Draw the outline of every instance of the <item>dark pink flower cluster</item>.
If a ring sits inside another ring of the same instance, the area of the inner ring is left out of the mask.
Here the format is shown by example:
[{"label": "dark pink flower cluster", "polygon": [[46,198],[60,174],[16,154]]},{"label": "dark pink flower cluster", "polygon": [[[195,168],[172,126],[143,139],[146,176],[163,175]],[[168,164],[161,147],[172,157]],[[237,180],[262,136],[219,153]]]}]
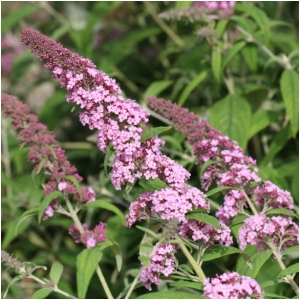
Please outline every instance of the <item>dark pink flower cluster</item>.
[{"label": "dark pink flower cluster", "polygon": [[256,215],[250,216],[244,223],[239,230],[238,237],[238,242],[240,243],[240,247],[243,251],[248,244],[255,245],[260,252],[269,248],[267,243],[272,243],[277,248],[277,252],[281,253],[283,251],[287,248],[296,244],[299,240],[299,229],[297,225],[293,222],[291,217],[281,216],[276,216],[269,218],[262,213]]},{"label": "dark pink flower cluster", "polygon": [[69,229],[68,233],[73,239],[75,243],[80,243],[80,242],[92,248],[96,246],[96,244],[102,242],[106,241],[107,237],[106,236],[106,229],[105,231],[106,224],[102,222],[99,223],[99,224],[95,226],[93,230],[87,230],[88,226],[86,223],[82,224],[83,229],[85,233],[80,233],[76,224],[73,224],[71,228]]},{"label": "dark pink flower cluster", "polygon": [[[224,273],[221,275],[216,275],[216,278],[207,278],[204,282],[204,296],[213,299],[263,299],[263,291],[255,280],[250,277],[246,276],[242,276],[235,272],[230,273]],[[251,296],[255,294],[260,294],[257,296]]]},{"label": "dark pink flower cluster", "polygon": [[141,281],[147,289],[151,291],[152,290],[151,286],[153,282],[155,284],[159,286],[162,282],[161,276],[167,277],[174,272],[175,268],[175,259],[176,261],[175,254],[179,245],[173,244],[169,244],[167,243],[159,245],[159,244],[154,245],[155,250],[153,254],[149,263],[148,267],[142,270],[140,278]]},{"label": "dark pink flower cluster", "polygon": [[195,241],[202,241],[204,245],[211,246],[216,243],[223,244],[229,247],[233,243],[233,239],[231,235],[231,231],[229,227],[227,227],[224,223],[220,222],[220,226],[224,228],[223,230],[215,228],[207,224],[194,220],[190,219],[186,221],[188,222],[182,224],[179,229],[179,233],[187,239],[191,238]]},{"label": "dark pink flower cluster", "polygon": [[[1,107],[4,112],[4,116],[12,118],[12,128],[18,132],[17,139],[21,141],[20,146],[29,146],[28,161],[35,164],[34,170],[37,170],[40,166],[40,172],[50,175],[50,179],[46,182],[44,190],[45,195],[47,195],[58,189],[62,191],[62,186],[66,186],[64,190],[68,193],[73,195],[79,202],[80,198],[77,189],[71,181],[66,180],[66,175],[73,175],[78,181],[82,181],[82,177],[75,172],[77,172],[76,167],[70,164],[65,154],[65,150],[56,146],[58,142],[56,140],[54,134],[48,132],[46,126],[38,122],[37,116],[29,113],[30,112],[30,108],[15,97],[7,94],[2,94]],[[87,191],[86,187],[82,187],[82,202],[95,201],[95,192],[90,188]],[[54,200],[44,213],[43,219],[53,216],[57,202]]]}]

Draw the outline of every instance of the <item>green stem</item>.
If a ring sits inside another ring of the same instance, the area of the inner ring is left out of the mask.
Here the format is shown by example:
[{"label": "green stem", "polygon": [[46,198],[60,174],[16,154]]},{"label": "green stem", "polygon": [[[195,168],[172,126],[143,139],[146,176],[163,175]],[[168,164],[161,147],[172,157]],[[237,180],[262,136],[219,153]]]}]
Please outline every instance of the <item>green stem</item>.
[{"label": "green stem", "polygon": [[253,213],[254,214],[258,214],[258,212],[253,204],[251,200],[248,196],[243,189],[241,191],[245,198],[247,202],[247,203],[251,209]]},{"label": "green stem", "polygon": [[137,283],[141,273],[143,269],[142,267],[139,272],[135,278],[134,279],[131,285],[129,290],[128,291],[124,299],[129,299],[130,296],[135,287],[135,286]]},{"label": "green stem", "polygon": [[[197,274],[200,281],[201,282],[205,282],[203,281],[207,278],[206,277],[200,266],[197,263],[189,252],[187,248],[186,247],[183,242],[178,244],[180,245],[179,246],[186,257],[191,264]],[[176,238],[180,240],[182,240],[181,239],[178,234],[176,234]]]},{"label": "green stem", "polygon": [[[73,208],[68,198],[66,197],[64,197],[66,203],[70,213],[70,215],[76,225],[78,229],[81,234],[84,233],[84,230],[79,219],[78,218],[77,214]],[[102,285],[108,299],[114,299],[114,297],[112,295],[110,290],[104,277],[101,269],[99,265],[98,265],[96,269],[96,272]],[[86,247],[89,248],[91,247]]]},{"label": "green stem", "polygon": [[239,26],[236,26],[237,30],[244,34],[247,38],[248,43],[249,42],[252,42],[256,44],[270,57],[283,67],[283,68],[288,69],[292,69],[292,67],[289,61],[285,55],[283,59],[279,57],[278,57],[274,54],[264,45],[259,41],[256,39],[248,32],[244,29]]},{"label": "green stem", "polygon": [[[268,242],[270,243],[267,243],[270,248],[275,256],[281,269],[281,270],[285,270],[286,268],[282,260],[282,256],[281,255],[277,250],[272,242]],[[295,281],[293,280],[292,276],[288,274],[289,275],[285,275],[286,278],[289,283],[297,295],[299,295],[299,288]]]},{"label": "green stem", "polygon": [[[61,290],[55,285],[53,288],[53,291],[65,296],[66,297],[69,299],[71,298],[72,299],[79,299]],[[34,280],[43,285],[46,285],[47,282],[46,282],[31,274],[26,278],[30,278]]]},{"label": "green stem", "polygon": [[180,48],[183,48],[185,45],[184,41],[177,35],[174,32],[163,20],[159,18],[156,12],[154,7],[150,2],[146,1],[144,3],[145,5],[148,9],[151,15],[155,21],[166,33]]}]

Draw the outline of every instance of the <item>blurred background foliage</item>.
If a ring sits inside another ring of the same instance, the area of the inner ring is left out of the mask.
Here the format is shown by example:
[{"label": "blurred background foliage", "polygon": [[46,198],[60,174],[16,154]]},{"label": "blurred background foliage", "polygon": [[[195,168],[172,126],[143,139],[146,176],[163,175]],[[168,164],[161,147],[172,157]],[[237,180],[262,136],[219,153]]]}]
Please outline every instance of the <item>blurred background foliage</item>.
[{"label": "blurred background foliage", "polygon": [[[72,107],[65,101],[65,92],[44,67],[19,41],[19,34],[24,28],[31,27],[63,44],[66,48],[92,60],[99,68],[118,81],[125,97],[135,99],[144,107],[146,96],[153,95],[163,97],[188,108],[237,141],[247,153],[257,160],[261,177],[272,181],[280,187],[291,192],[298,208],[299,194],[298,129],[298,113],[292,114],[283,98],[280,82],[284,68],[268,55],[255,43],[236,30],[239,25],[277,56],[284,54],[294,71],[298,74],[298,47],[299,3],[287,1],[256,2],[238,3],[235,7],[235,14],[228,19],[214,21],[209,24],[205,21],[163,20],[158,17],[159,13],[183,6],[190,6],[192,2],[69,2],[6,2],[1,2],[2,14],[2,91],[15,95],[29,105],[42,123],[46,124],[67,151],[68,158],[78,169],[79,174],[85,178],[85,184],[93,187],[99,199],[104,199],[116,205],[126,214],[130,203],[142,190],[138,187],[134,188],[126,199],[123,191],[116,192],[103,170],[104,155],[97,149],[95,134],[80,124],[78,116],[80,108],[71,112]],[[32,165],[27,162],[27,148],[20,149],[8,120],[2,118],[2,248],[21,260],[48,266],[57,261],[66,266],[59,288],[76,295],[75,259],[83,246],[74,244],[67,232],[72,225],[70,220],[58,214],[39,225],[36,218],[26,218],[15,231],[23,211],[38,206],[44,193],[31,178]],[[127,229],[110,211],[89,209],[81,211],[82,222],[94,225],[100,221],[107,222],[108,235],[119,243],[123,252],[123,267],[119,274],[116,268],[114,255],[106,249],[101,264],[114,295],[118,295],[137,272],[139,265],[137,254],[143,233],[135,228]],[[184,138],[174,131],[169,131],[161,137],[166,140],[165,153],[185,166],[192,174],[190,183],[199,188],[199,170]],[[203,264],[203,268],[208,277],[227,270],[237,270],[238,255],[231,255],[222,259],[222,264],[217,260]],[[34,282],[26,281],[12,285],[7,298],[28,298],[38,286]],[[86,298],[101,298],[106,297],[94,275]],[[269,260],[259,275],[263,279],[275,280],[272,274],[278,274],[277,266]],[[292,293],[287,284],[281,283],[264,288],[268,292],[288,296]],[[2,295],[13,274],[2,269]],[[151,117],[149,126],[166,126],[161,120]],[[256,8],[257,15],[251,15],[243,5]],[[141,287],[132,294],[134,298],[147,291]],[[170,288],[164,284],[153,289],[163,291]],[[222,204],[222,196],[218,194],[214,199],[217,203]],[[297,257],[289,256],[288,261],[296,261]],[[168,34],[166,28],[176,35]],[[46,272],[40,269],[40,276]],[[51,298],[59,296],[51,294]]]}]

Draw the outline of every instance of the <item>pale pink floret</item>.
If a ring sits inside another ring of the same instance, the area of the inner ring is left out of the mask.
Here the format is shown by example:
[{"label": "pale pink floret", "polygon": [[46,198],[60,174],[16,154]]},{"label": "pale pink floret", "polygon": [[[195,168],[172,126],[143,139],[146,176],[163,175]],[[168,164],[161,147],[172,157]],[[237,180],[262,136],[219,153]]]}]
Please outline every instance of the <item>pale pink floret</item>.
[{"label": "pale pink floret", "polygon": [[204,293],[203,295],[211,299],[247,299],[254,298],[250,295],[259,294],[259,295],[253,297],[256,299],[264,299],[263,294],[264,292],[256,281],[250,277],[246,276],[242,276],[235,272],[230,273],[224,273],[221,275],[216,275],[216,278],[209,278],[205,279],[204,284]]},{"label": "pale pink floret", "polygon": [[263,210],[264,212],[277,208],[284,208],[292,210],[293,208],[293,199],[288,191],[285,191],[281,189],[270,181],[265,181],[263,185],[255,188],[254,191],[256,193],[257,197],[255,204],[259,206],[263,206]]},{"label": "pale pink floret", "polygon": [[161,277],[163,276],[167,277],[173,273],[175,269],[175,254],[179,245],[173,244],[164,244],[160,245],[156,244],[154,247],[154,253],[151,258],[151,259],[147,268],[143,269],[140,276],[140,280],[144,285],[147,289],[151,291],[152,289],[151,284],[161,285],[162,281]]},{"label": "pale pink floret", "polygon": [[260,252],[269,248],[267,243],[271,242],[277,247],[277,251],[280,253],[286,249],[286,248],[297,244],[298,240],[299,229],[297,225],[293,222],[291,217],[282,216],[278,216],[270,218],[266,217],[263,213],[259,213],[261,214],[254,215],[245,220],[238,233],[238,241],[240,244],[240,249],[244,250],[248,244],[255,245]]},{"label": "pale pink floret", "polygon": [[222,223],[219,224],[223,227],[223,230],[214,228],[210,225],[192,219],[188,219],[187,222],[182,224],[179,229],[179,234],[187,238],[191,238],[195,241],[202,241],[206,245],[211,246],[216,243],[223,244],[229,247],[233,243],[233,239],[231,235],[231,231],[229,227]]}]

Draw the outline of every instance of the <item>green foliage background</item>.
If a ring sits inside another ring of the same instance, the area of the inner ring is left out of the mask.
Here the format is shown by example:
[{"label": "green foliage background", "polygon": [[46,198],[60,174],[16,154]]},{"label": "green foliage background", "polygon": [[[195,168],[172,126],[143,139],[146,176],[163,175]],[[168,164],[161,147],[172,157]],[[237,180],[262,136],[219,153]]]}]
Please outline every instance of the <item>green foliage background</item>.
[{"label": "green foliage background", "polygon": [[[18,36],[24,27],[32,27],[58,41],[71,50],[91,59],[97,67],[116,79],[126,97],[135,99],[144,107],[146,96],[155,95],[163,97],[190,109],[202,118],[208,118],[211,124],[238,142],[248,154],[257,160],[262,179],[269,179],[283,189],[290,191],[298,208],[299,201],[298,120],[298,96],[290,86],[291,81],[298,85],[298,2],[270,2],[238,3],[235,8],[235,15],[229,20],[217,21],[214,28],[219,35],[216,39],[210,37],[202,38],[196,35],[197,30],[208,25],[203,22],[164,21],[179,38],[181,42],[176,43],[155,20],[158,13],[177,7],[192,4],[190,2],[111,2],[12,2],[2,2],[2,39],[7,32]],[[76,281],[75,260],[82,247],[73,243],[67,232],[72,224],[70,220],[58,214],[39,225],[35,217],[29,217],[20,224],[15,235],[15,229],[23,212],[39,205],[43,195],[42,190],[37,188],[31,177],[32,166],[27,161],[27,148],[20,149],[8,122],[3,119],[2,130],[7,137],[10,160],[11,177],[4,166],[2,173],[2,247],[19,259],[50,267],[53,262],[59,262],[65,266],[59,288],[76,295]],[[104,172],[104,155],[97,149],[95,135],[80,124],[78,119],[79,109],[71,113],[72,108],[65,100],[65,92],[28,50],[14,60],[11,73],[2,75],[2,91],[15,95],[29,104],[42,122],[54,132],[71,161],[85,179],[85,183],[95,189],[98,198],[114,203],[126,214],[129,202],[135,200],[142,188],[134,188],[126,201],[124,191],[116,192]],[[123,267],[119,274],[116,268],[115,257],[109,248],[105,249],[101,262],[104,274],[114,294],[119,295],[127,281],[131,281],[139,266],[137,255],[143,233],[137,229],[124,227],[119,218],[108,210],[89,208],[81,212],[83,221],[92,226],[100,221],[107,222],[108,234],[119,243],[123,252]],[[162,133],[169,155],[187,168],[192,174],[191,184],[200,188],[198,166],[177,153],[191,155],[184,138],[173,130]],[[228,34],[237,25],[245,29],[276,55],[285,54],[294,70],[286,70],[254,43],[240,36],[232,42]],[[238,254],[222,257],[222,264],[215,260],[204,263],[203,270],[208,277],[226,270],[237,270],[240,262]],[[12,286],[7,297],[14,298],[27,298],[37,289],[34,282],[24,282]],[[273,274],[278,274],[280,268],[269,259],[257,277],[258,282],[274,281]],[[294,293],[285,282],[263,288],[267,292],[288,297]],[[86,298],[101,298],[106,297],[97,278],[93,276]],[[2,270],[2,295],[13,274]],[[167,126],[162,122],[152,117],[149,126]],[[132,297],[136,297],[147,292],[143,287],[133,292]],[[164,292],[173,289],[164,284],[154,290]],[[222,204],[222,197],[218,194],[213,197],[217,203]],[[297,260],[297,256],[290,255],[286,259],[291,263]],[[247,253],[252,254],[254,249],[250,246]],[[252,13],[249,7],[260,10]],[[2,149],[2,161],[6,152]],[[40,275],[47,274],[41,268]],[[52,292],[51,298],[59,296]],[[150,13],[149,4],[154,12]]]}]

